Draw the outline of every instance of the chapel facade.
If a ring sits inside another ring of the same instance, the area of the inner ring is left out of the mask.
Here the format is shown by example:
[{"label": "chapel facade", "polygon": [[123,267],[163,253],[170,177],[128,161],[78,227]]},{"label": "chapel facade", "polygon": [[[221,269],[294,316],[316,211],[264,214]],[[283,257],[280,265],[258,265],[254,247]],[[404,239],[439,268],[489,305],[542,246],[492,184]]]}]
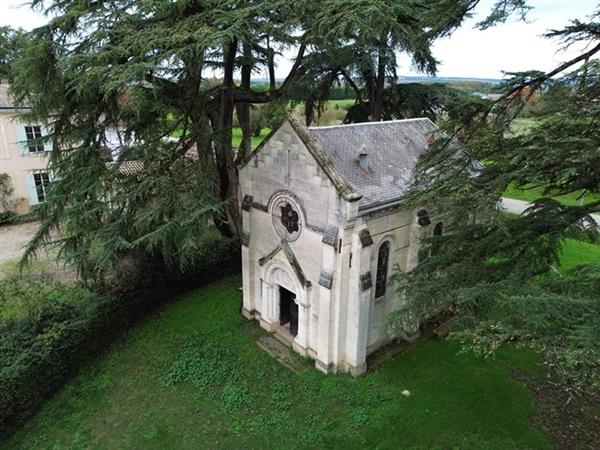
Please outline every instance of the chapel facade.
[{"label": "chapel facade", "polygon": [[401,306],[402,300],[388,281],[395,267],[407,272],[418,263],[419,246],[422,237],[442,233],[442,223],[434,223],[420,210],[400,210],[399,202],[410,181],[417,160],[428,148],[428,138],[437,128],[428,118],[308,128],[291,118],[284,121],[247,159],[239,171],[242,218],[243,316],[255,320],[298,352],[315,360],[316,367],[326,373],[343,372],[359,375],[366,371],[366,356],[394,338],[385,325],[387,315]]}]

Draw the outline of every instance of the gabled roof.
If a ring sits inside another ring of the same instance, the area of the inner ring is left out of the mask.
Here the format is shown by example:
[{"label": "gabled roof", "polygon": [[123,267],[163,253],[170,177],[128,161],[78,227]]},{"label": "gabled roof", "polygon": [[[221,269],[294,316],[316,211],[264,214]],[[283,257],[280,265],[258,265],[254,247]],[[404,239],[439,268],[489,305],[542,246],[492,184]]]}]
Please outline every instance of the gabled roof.
[{"label": "gabled roof", "polygon": [[[424,118],[307,128],[296,119],[290,118],[289,122],[316,161],[327,175],[341,196],[348,201],[359,201],[359,210],[366,210],[385,206],[400,199],[409,184],[418,158],[428,150],[428,136],[437,129],[436,125],[428,119]],[[257,154],[281,125],[280,125],[249,155],[244,165]],[[362,169],[357,160],[360,152],[366,152],[368,156],[368,169]]]}]

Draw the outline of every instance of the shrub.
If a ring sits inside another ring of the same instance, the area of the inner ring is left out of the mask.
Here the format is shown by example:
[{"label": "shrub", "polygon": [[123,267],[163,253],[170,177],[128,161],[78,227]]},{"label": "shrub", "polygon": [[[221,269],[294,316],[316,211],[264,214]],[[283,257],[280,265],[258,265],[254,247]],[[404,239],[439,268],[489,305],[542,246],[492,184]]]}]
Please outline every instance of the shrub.
[{"label": "shrub", "polygon": [[13,223],[17,217],[17,214],[11,211],[4,211],[0,212],[0,225],[3,224]]},{"label": "shrub", "polygon": [[3,357],[0,361],[0,436],[5,435],[24,420],[35,413],[44,399],[61,386],[74,369],[88,356],[95,353],[107,338],[106,330],[119,328],[119,319],[115,312],[122,307],[115,299],[98,295],[80,288],[72,288],[48,281],[32,283],[12,280],[0,282],[0,353]]},{"label": "shrub", "polygon": [[64,385],[83,363],[109,345],[119,333],[125,330],[152,308],[169,300],[175,294],[217,279],[238,269],[239,256],[237,243],[221,240],[214,248],[212,255],[196,265],[195,270],[189,273],[177,272],[164,273],[147,271],[144,279],[137,284],[138,289],[121,296],[93,292],[82,287],[67,286],[50,280],[31,282],[20,280],[0,280],[0,380],[0,437],[6,436],[24,421],[36,413],[45,400]]},{"label": "shrub", "polygon": [[0,205],[4,210],[8,210],[8,200],[13,192],[13,188],[12,188],[9,175],[5,173],[0,173]]}]

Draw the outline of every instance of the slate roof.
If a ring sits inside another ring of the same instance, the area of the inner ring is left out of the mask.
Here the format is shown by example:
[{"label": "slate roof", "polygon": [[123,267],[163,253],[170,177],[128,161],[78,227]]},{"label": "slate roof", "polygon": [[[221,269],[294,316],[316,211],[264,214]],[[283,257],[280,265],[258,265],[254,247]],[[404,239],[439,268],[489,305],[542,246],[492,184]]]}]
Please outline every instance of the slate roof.
[{"label": "slate roof", "polygon": [[0,109],[13,109],[14,107],[13,102],[8,93],[8,90],[9,86],[4,84],[0,84]]},{"label": "slate roof", "polygon": [[[319,127],[312,127],[308,129],[311,136],[344,179],[362,197],[359,201],[359,209],[363,210],[385,205],[399,199],[408,186],[417,160],[428,148],[428,135],[437,129],[436,125],[427,118],[412,119]],[[369,168],[366,170],[361,168],[358,161],[358,154],[365,149],[367,153]]]},{"label": "slate roof", "polygon": [[[9,112],[15,112],[15,104],[9,93],[9,84],[0,84],[0,111]],[[24,111],[28,109],[28,105],[22,105],[19,109],[19,111]]]}]

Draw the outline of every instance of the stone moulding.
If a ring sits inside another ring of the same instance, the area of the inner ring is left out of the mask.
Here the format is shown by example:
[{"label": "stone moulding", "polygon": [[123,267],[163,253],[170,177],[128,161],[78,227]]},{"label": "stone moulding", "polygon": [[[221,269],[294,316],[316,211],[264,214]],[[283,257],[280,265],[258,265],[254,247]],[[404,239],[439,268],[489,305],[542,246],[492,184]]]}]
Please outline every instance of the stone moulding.
[{"label": "stone moulding", "polygon": [[364,229],[359,232],[359,236],[361,243],[363,247],[369,246],[373,244],[373,240],[368,229]]},{"label": "stone moulding", "polygon": [[360,283],[361,291],[365,291],[371,288],[372,286],[372,279],[370,271],[360,275]]},{"label": "stone moulding", "polygon": [[248,247],[249,245],[250,237],[250,233],[242,233],[241,240],[241,244],[244,246]]},{"label": "stone moulding", "polygon": [[336,226],[332,225],[327,225],[325,228],[323,235],[322,242],[324,243],[335,247],[335,246],[337,239],[338,233],[338,229]]},{"label": "stone moulding", "polygon": [[253,204],[253,196],[248,194],[245,194],[243,198],[242,205],[242,210],[246,211],[250,211],[251,208]]},{"label": "stone moulding", "polygon": [[288,261],[294,272],[301,284],[307,288],[310,288],[311,282],[306,278],[300,265],[292,250],[289,246],[287,242],[282,241],[280,245],[276,246],[270,253],[263,257],[258,260],[259,265],[263,266],[273,258],[279,251],[283,250],[286,257]]},{"label": "stone moulding", "polygon": [[[265,213],[269,212],[268,206],[263,204],[262,203],[253,201],[252,204],[252,208],[256,209]],[[311,224],[307,222],[305,225],[306,229],[308,229],[315,232],[320,234],[324,234],[325,230],[317,226]],[[303,214],[305,214],[304,211]]]},{"label": "stone moulding", "polygon": [[252,202],[252,207],[258,210],[268,213],[268,207],[258,202]]},{"label": "stone moulding", "polygon": [[278,245],[268,254],[263,257],[260,258],[258,262],[260,266],[263,266],[275,256],[281,249],[281,245]]},{"label": "stone moulding", "polygon": [[332,278],[333,278],[332,274],[324,271],[320,273],[319,285],[320,285],[328,289],[331,289],[332,283]]}]

